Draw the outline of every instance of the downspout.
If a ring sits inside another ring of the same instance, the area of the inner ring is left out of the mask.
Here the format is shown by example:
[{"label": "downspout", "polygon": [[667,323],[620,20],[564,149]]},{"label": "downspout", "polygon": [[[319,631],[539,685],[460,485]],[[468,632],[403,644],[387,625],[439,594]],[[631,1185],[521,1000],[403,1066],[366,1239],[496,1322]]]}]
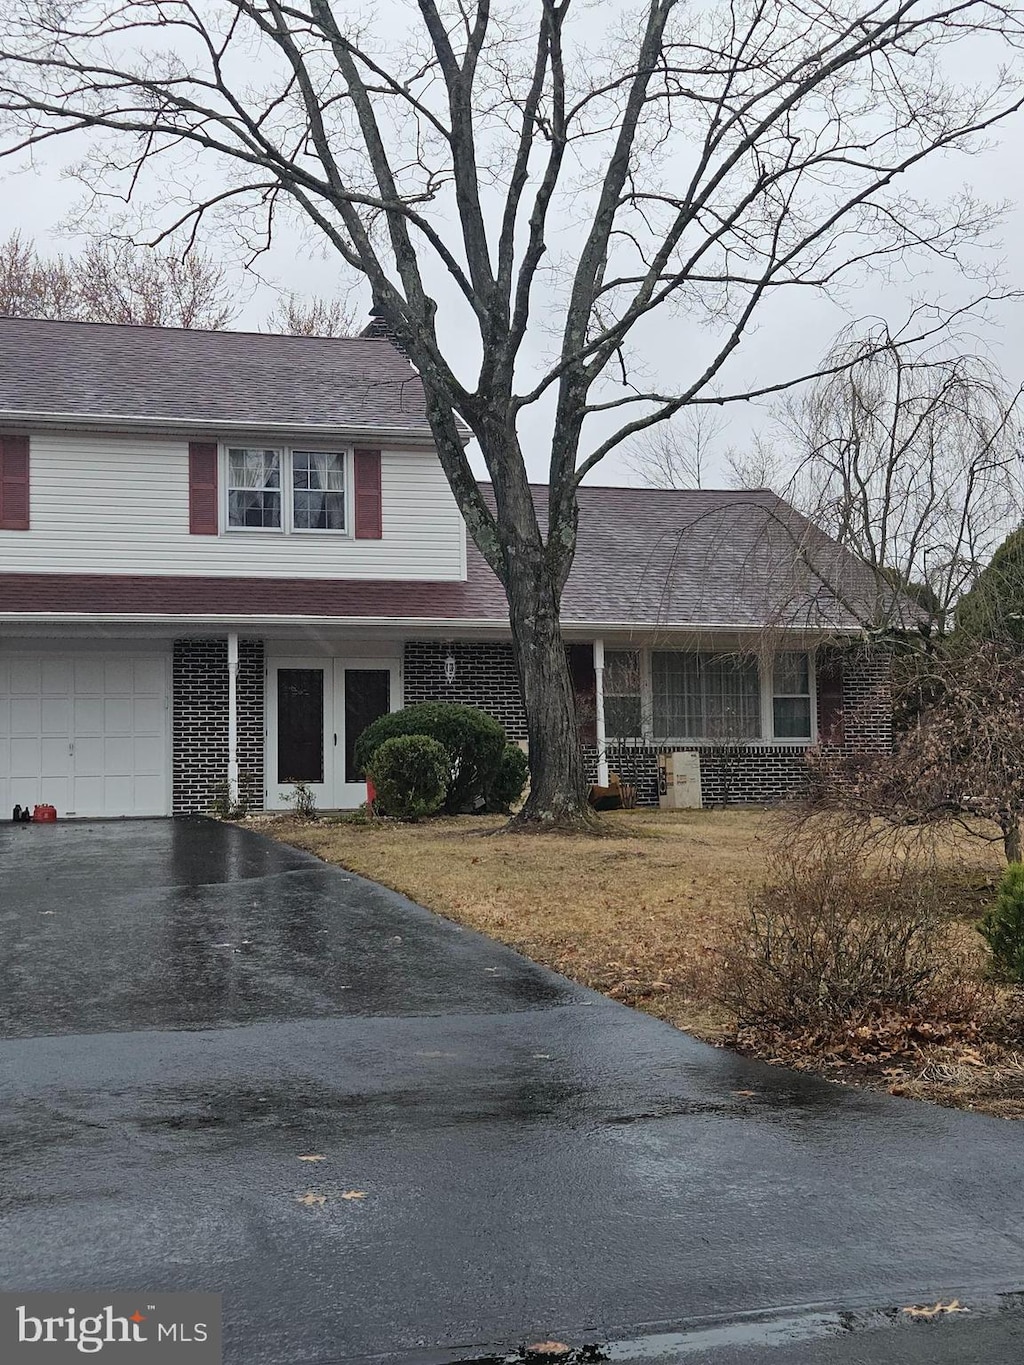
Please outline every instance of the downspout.
[{"label": "downspout", "polygon": [[239,800],[239,774],[237,750],[237,683],[239,667],[239,645],[237,632],[230,632],[227,637],[228,689],[228,756],[227,771],[229,802],[234,806]]},{"label": "downspout", "polygon": [[594,639],[593,644],[593,657],[595,677],[595,721],[597,756],[597,785],[608,786],[608,769],[604,702],[604,639]]}]

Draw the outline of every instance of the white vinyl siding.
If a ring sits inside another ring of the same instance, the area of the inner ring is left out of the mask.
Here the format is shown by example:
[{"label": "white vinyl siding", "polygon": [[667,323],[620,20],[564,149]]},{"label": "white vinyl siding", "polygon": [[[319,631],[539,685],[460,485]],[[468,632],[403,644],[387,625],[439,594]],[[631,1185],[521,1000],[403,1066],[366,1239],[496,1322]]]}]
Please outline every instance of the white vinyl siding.
[{"label": "white vinyl siding", "polygon": [[[312,532],[292,536],[234,531],[214,537],[189,535],[188,441],[44,432],[31,435],[31,529],[27,532],[0,532],[0,559],[6,571],[154,575],[247,575],[286,578],[326,577],[457,580],[465,578],[465,526],[436,457],[431,451],[381,450],[383,536],[379,541]],[[306,443],[301,447],[329,449],[328,443]]]}]

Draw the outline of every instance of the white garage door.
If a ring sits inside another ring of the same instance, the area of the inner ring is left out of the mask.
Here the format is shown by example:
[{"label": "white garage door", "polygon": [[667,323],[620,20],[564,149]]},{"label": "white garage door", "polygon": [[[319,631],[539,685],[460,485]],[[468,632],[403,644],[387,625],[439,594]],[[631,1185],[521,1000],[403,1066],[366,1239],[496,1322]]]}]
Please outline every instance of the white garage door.
[{"label": "white garage door", "polygon": [[169,814],[167,662],[166,656],[82,652],[74,654],[0,654],[0,819],[7,817],[15,804],[52,803],[60,816],[140,816]]}]

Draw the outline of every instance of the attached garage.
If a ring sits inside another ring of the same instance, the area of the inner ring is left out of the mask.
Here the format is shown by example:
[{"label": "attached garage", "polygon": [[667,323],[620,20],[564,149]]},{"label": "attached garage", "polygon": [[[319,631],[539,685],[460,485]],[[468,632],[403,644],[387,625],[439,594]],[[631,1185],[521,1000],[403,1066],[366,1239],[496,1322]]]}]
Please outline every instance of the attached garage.
[{"label": "attached garage", "polygon": [[169,743],[169,656],[155,652],[139,653],[109,649],[68,652],[0,651],[0,818],[7,816],[15,804],[52,803],[60,816],[99,817],[167,815],[170,811]]}]

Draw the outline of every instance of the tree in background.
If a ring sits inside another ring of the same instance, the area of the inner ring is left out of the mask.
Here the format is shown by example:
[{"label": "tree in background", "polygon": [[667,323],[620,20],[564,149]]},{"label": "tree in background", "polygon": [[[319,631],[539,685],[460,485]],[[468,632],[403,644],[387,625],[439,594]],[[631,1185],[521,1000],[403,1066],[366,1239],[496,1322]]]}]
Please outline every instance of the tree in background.
[{"label": "tree in background", "polygon": [[[976,355],[949,353],[949,337],[940,349],[911,347],[881,331],[839,341],[822,364],[825,372],[799,395],[782,400],[774,410],[770,434],[755,438],[748,452],[724,451],[723,460],[738,488],[770,487],[859,558],[874,573],[877,589],[862,622],[875,630],[915,621],[929,638],[953,628],[953,608],[980,575],[987,578],[986,600],[1001,590],[1022,547],[1011,538],[986,575],[981,572],[1001,540],[1023,517],[1021,396],[990,364]],[[694,427],[664,431],[633,454],[632,467],[654,487],[700,487],[707,465],[707,447],[717,428]],[[820,552],[803,540],[795,549],[829,573]],[[966,598],[963,610],[976,618],[981,599]],[[1024,611],[1021,582],[1015,611]]]},{"label": "tree in background", "polygon": [[885,335],[873,334],[841,343],[828,358],[835,371],[813,383],[805,394],[786,401],[780,420],[796,456],[785,492],[802,511],[867,564],[880,580],[880,603],[895,601],[891,588],[912,599],[923,622],[940,634],[952,627],[952,608],[977,577],[1004,536],[1024,516],[1024,486],[1021,479],[1021,388],[1014,389],[991,365],[977,355],[940,353],[902,346]]},{"label": "tree in background", "polygon": [[978,640],[991,640],[1024,644],[1024,528],[1017,528],[995,551],[990,562],[982,571],[971,589],[958,602],[956,608],[956,636],[966,650]]},{"label": "tree in background", "polygon": [[123,242],[90,242],[79,255],[46,255],[16,233],[0,244],[0,314],[9,316],[222,330],[233,320],[236,310],[226,270],[206,255],[192,251],[183,257],[142,249]]},{"label": "tree in background", "polygon": [[337,297],[327,299],[315,296],[307,299],[291,293],[273,309],[267,318],[267,330],[271,332],[320,337],[352,337],[360,331],[360,320],[356,311],[344,299]]},{"label": "tree in background", "polygon": [[[4,150],[19,155],[66,132],[92,139],[91,183],[139,204],[157,239],[226,213],[237,235],[249,214],[254,250],[264,249],[288,205],[368,282],[373,304],[419,370],[438,455],[473,539],[504,586],[527,719],[532,783],[520,824],[576,824],[588,819],[574,697],[560,630],[560,601],[577,546],[577,485],[622,441],[692,406],[744,400],[804,379],[794,366],[768,387],[732,381],[729,366],[768,299],[830,290],[915,253],[953,258],[982,237],[992,214],[965,195],[942,207],[923,204],[911,175],[928,157],[971,147],[1023,103],[1014,56],[1024,34],[1019,11],[983,0],[794,5],[656,0],[582,7],[576,0],[529,0],[521,5],[423,0],[401,11],[400,43],[384,36],[396,13],[378,5],[374,21],[325,0],[210,0],[200,8],[179,0],[98,0],[85,6],[14,0],[0,14],[0,113]],[[536,404],[549,416],[546,513],[539,521],[520,438],[521,417]],[[660,357],[662,378],[644,361],[643,327],[655,309],[687,321],[699,339]],[[966,85],[956,79],[958,44],[979,33],[993,59],[991,79]],[[493,484],[494,506],[483,497],[464,450],[463,427],[473,434]],[[183,166],[190,186],[175,203],[167,192]]]}]

